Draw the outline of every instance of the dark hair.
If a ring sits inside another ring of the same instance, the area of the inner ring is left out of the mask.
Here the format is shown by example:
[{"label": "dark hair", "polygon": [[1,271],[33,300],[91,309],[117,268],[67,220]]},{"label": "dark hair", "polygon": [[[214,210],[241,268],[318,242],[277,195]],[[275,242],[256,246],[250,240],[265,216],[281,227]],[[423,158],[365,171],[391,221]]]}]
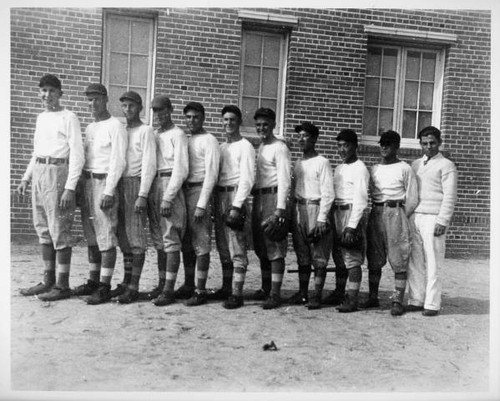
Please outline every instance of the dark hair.
[{"label": "dark hair", "polygon": [[198,111],[199,112],[204,116],[205,116],[205,111],[204,107],[201,103],[197,102],[190,102],[184,107],[183,112],[185,114],[190,110]]},{"label": "dark hair", "polygon": [[42,76],[39,83],[39,87],[42,87],[47,85],[55,88],[61,90],[62,87],[61,82],[55,75],[49,74],[45,74],[47,75]]},{"label": "dark hair", "polygon": [[384,132],[383,132],[380,137],[379,144],[383,145],[394,144],[398,146],[399,148],[401,140],[401,139],[400,135],[396,132],[392,130],[388,130]]},{"label": "dark hair", "polygon": [[222,108],[221,113],[222,117],[224,114],[229,112],[234,114],[238,117],[241,122],[242,120],[242,113],[240,109],[236,106],[232,105],[227,105]]},{"label": "dark hair", "polygon": [[299,132],[304,131],[308,132],[311,137],[317,139],[319,136],[319,129],[313,124],[309,122],[303,122],[299,125],[296,125],[294,128],[297,133],[301,133]]},{"label": "dark hair", "polygon": [[421,140],[421,138],[429,135],[433,135],[440,143],[441,141],[441,131],[437,128],[433,126],[428,126],[424,128],[418,133],[418,139]]},{"label": "dark hair", "polygon": [[358,138],[356,132],[350,129],[342,129],[338,135],[336,139],[338,141],[342,140],[355,144],[357,147],[358,143]]},{"label": "dark hair", "polygon": [[276,121],[276,115],[274,111],[272,109],[268,108],[261,107],[255,112],[254,116],[254,120],[255,120],[260,117],[269,119],[275,121]]}]

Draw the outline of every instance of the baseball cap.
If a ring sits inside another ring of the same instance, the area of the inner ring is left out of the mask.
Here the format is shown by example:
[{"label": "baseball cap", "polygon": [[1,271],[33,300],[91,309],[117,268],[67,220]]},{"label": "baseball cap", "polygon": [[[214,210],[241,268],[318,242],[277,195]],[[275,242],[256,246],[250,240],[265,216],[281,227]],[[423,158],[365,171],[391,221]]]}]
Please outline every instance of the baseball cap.
[{"label": "baseball cap", "polygon": [[350,129],[345,129],[341,130],[336,139],[338,141],[343,140],[347,142],[354,143],[356,146],[358,143],[358,138],[356,132]]},{"label": "baseball cap", "polygon": [[154,109],[170,109],[172,108],[172,104],[170,98],[165,95],[159,95],[155,97],[154,97],[151,104],[151,108]]},{"label": "baseball cap", "polygon": [[383,132],[378,143],[382,145],[395,144],[399,145],[401,140],[400,136],[397,132],[390,130]]},{"label": "baseball cap", "polygon": [[98,94],[106,96],[108,95],[107,90],[105,86],[99,83],[92,83],[91,85],[90,83],[85,91],[86,96],[87,95],[92,94]]},{"label": "baseball cap", "polygon": [[60,80],[54,75],[50,74],[46,74],[40,79],[39,86],[40,87],[42,87],[48,85],[60,90],[62,86]]},{"label": "baseball cap", "polygon": [[298,133],[302,131],[306,131],[307,132],[311,135],[315,137],[319,137],[319,129],[313,124],[309,122],[303,122],[299,125],[296,125],[294,129]]},{"label": "baseball cap", "polygon": [[138,104],[138,105],[142,106],[142,99],[140,95],[137,92],[133,91],[128,91],[124,93],[123,93],[119,99],[119,101],[122,101],[126,99],[131,100]]},{"label": "baseball cap", "polygon": [[262,107],[257,110],[254,115],[254,119],[256,119],[260,117],[266,118],[274,121],[276,120],[276,116],[275,112],[271,109]]},{"label": "baseball cap", "polygon": [[201,103],[197,102],[190,102],[184,107],[183,112],[185,114],[190,110],[192,110],[200,112],[203,116],[205,115],[205,111],[204,107]]}]

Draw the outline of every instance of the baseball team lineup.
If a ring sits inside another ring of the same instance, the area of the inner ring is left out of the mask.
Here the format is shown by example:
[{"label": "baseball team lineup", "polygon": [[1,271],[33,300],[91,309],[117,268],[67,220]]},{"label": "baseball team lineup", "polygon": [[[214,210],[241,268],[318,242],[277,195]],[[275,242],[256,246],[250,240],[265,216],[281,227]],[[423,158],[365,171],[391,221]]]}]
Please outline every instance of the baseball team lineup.
[{"label": "baseball team lineup", "polygon": [[[284,304],[305,305],[311,311],[332,304],[340,314],[380,307],[378,292],[383,268],[387,263],[394,273],[390,314],[396,316],[418,311],[428,317],[437,316],[441,309],[442,278],[440,274],[444,261],[446,236],[454,211],[457,195],[457,167],[440,150],[442,143],[441,131],[433,126],[424,127],[417,133],[423,156],[409,164],[398,158],[401,134],[388,129],[379,136],[380,160],[370,168],[357,156],[358,134],[350,128],[341,129],[335,137],[341,162],[333,168],[330,161],[315,149],[321,131],[313,122],[305,121],[294,127],[302,155],[292,164],[290,148],[275,132],[276,115],[274,110],[262,106],[252,113],[260,143],[257,149],[241,134],[242,112],[236,105],[221,105],[220,116],[225,142],[221,142],[204,128],[205,108],[201,103],[192,101],[183,106],[184,129],[171,120],[174,109],[170,97],[161,94],[152,98],[151,105],[156,128],[142,122],[143,100],[137,92],[127,90],[119,99],[126,125],[109,113],[108,106],[108,89],[100,83],[90,83],[83,92],[93,119],[83,132],[78,117],[61,105],[63,86],[57,75],[44,74],[37,85],[44,110],[37,117],[33,140],[33,154],[16,192],[26,197],[30,184],[34,226],[39,241],[44,281],[19,291],[23,296],[35,296],[43,302],[64,300],[73,296],[84,297],[89,306],[114,301],[124,304],[147,300],[156,306],[167,306],[184,299],[185,306],[194,307],[218,299],[227,310],[244,307],[243,291],[249,263],[248,254],[252,248],[260,263],[261,288],[254,290],[250,297],[262,302],[262,309],[276,309]],[[83,284],[70,289],[71,255],[75,242],[72,227],[78,207],[88,253],[88,280]],[[298,292],[285,300],[281,293],[290,234],[298,268]],[[146,292],[139,292],[139,286],[150,239],[157,254],[158,285]],[[222,286],[214,292],[207,289],[213,235],[222,270]],[[335,264],[335,289],[323,296],[330,256]],[[118,247],[123,259],[123,279],[114,289],[111,284],[118,256]],[[361,300],[359,296],[365,259],[368,273],[368,298]],[[181,267],[184,272],[184,283],[178,283],[177,277]]]}]

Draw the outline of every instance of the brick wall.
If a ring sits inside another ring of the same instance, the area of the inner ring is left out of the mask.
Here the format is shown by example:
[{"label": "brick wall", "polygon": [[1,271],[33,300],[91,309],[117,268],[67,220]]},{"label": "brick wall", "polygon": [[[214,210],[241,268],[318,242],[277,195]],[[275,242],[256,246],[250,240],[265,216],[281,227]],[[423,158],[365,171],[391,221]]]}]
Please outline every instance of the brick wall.
[{"label": "brick wall", "polygon": [[[361,132],[367,38],[362,27],[368,24],[455,34],[460,40],[450,47],[447,55],[441,128],[444,136],[444,147],[459,169],[459,197],[455,216],[448,238],[448,256],[489,256],[490,162],[490,12],[450,10],[446,11],[381,9],[273,9],[266,11],[299,17],[299,24],[292,32],[289,48],[285,110],[285,130],[291,144],[294,160],[300,155],[292,127],[304,119],[311,120],[320,126],[323,133],[319,143],[319,150],[330,157],[333,166],[338,164],[335,139],[336,133],[347,126]],[[11,144],[12,189],[16,185],[29,159],[34,119],[40,109],[37,97],[37,84],[40,76],[49,71],[62,77],[65,93],[62,103],[80,116],[84,127],[90,120],[81,92],[89,81],[99,80],[101,71],[102,14],[101,9],[11,9],[11,65],[12,69],[11,86],[12,111]],[[154,94],[165,93],[170,95],[175,106],[174,120],[182,125],[182,105],[191,100],[201,101],[207,109],[206,127],[221,137],[219,110],[223,104],[237,103],[239,86],[241,23],[236,9],[158,9],[158,27]],[[11,212],[13,236],[33,233],[28,204],[13,197]],[[368,166],[378,161],[378,148],[363,145],[359,153]],[[401,154],[403,160],[410,161],[421,155],[417,150],[404,150]]]}]

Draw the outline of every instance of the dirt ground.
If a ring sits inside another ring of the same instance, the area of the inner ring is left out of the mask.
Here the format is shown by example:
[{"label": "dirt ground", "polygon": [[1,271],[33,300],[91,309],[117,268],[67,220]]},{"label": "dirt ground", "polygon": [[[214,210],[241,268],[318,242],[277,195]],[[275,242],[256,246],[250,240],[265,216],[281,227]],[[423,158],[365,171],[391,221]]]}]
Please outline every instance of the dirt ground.
[{"label": "dirt ground", "polygon": [[[389,311],[393,276],[389,267],[385,266],[381,286],[381,308],[340,315],[333,306],[310,312],[305,306],[284,306],[275,310],[263,310],[259,302],[246,299],[244,307],[233,311],[225,310],[218,301],[189,309],[180,302],[166,307],[157,307],[145,301],[124,306],[116,302],[90,307],[80,298],[48,303],[19,295],[19,289],[40,282],[41,266],[35,244],[11,244],[10,397],[34,397],[38,399],[63,392],[69,399],[72,394],[80,394],[80,398],[91,397],[98,391],[110,397],[111,392],[122,392],[123,397],[136,394],[138,399],[148,399],[166,392],[176,399],[203,394],[201,399],[219,399],[230,392],[247,393],[272,394],[286,392],[292,400],[300,393],[300,399],[329,394],[331,399],[345,399],[340,396],[371,394],[371,399],[383,393],[405,397],[427,393],[464,395],[467,400],[480,399],[489,391],[490,323],[490,273],[488,260],[461,260],[447,259],[443,271],[443,309],[438,317],[425,317],[416,312],[393,318]],[[74,251],[71,278],[72,287],[83,283],[87,277],[86,247],[76,247]],[[157,284],[156,255],[150,250],[141,282],[141,290],[151,289]],[[255,255],[251,252],[245,292],[246,296],[260,287],[260,273]],[[218,256],[213,252],[208,287],[217,289],[222,281]],[[285,273],[283,296],[290,296],[298,287],[297,273]],[[113,289],[123,276],[123,265],[119,260],[113,280]],[[363,268],[362,298],[367,296],[367,270]],[[325,291],[334,289],[334,273],[328,274]],[[289,251],[287,267],[296,269],[295,254]],[[275,341],[278,351],[263,351],[263,345]],[[182,267],[177,284],[183,281]]]}]

